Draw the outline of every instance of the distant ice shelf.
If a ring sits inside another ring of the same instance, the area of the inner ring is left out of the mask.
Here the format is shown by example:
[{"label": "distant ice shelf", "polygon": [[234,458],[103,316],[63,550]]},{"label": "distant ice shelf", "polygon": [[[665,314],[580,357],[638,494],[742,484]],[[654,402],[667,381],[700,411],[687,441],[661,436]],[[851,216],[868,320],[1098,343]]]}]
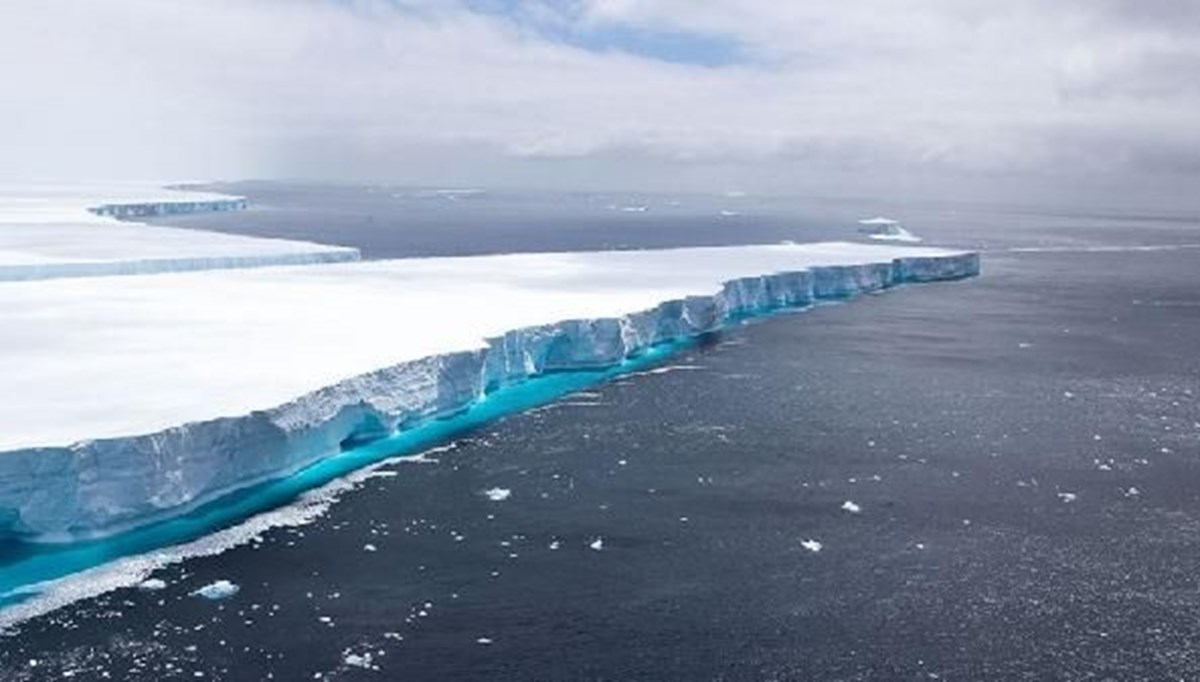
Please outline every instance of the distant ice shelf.
[{"label": "distant ice shelf", "polygon": [[367,442],[437,417],[457,412],[496,389],[548,372],[610,367],[655,345],[720,328],[745,317],[915,283],[971,277],[980,271],[976,253],[889,245],[823,243],[615,252],[534,254],[400,260],[169,274],[152,278],[120,277],[0,283],[0,507],[0,535],[60,541],[107,534],[156,520],[258,482],[288,475],[354,444]]},{"label": "distant ice shelf", "polygon": [[357,249],[290,240],[258,238],[196,230],[160,227],[121,221],[187,213],[240,210],[248,207],[244,197],[159,188],[151,184],[96,186],[0,186],[0,282],[7,281],[145,274],[170,272],[355,261],[361,257]]}]

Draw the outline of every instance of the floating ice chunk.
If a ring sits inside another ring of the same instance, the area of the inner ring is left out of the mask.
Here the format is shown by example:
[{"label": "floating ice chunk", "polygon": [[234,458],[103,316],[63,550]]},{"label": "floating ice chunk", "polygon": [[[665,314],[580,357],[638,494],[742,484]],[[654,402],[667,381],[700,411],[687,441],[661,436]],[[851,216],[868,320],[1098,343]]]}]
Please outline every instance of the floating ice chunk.
[{"label": "floating ice chunk", "polygon": [[367,552],[376,552],[377,548],[374,544],[368,543],[363,546],[363,550]]},{"label": "floating ice chunk", "polygon": [[476,640],[476,642],[481,645],[490,645],[494,642],[491,638],[481,637]]},{"label": "floating ice chunk", "polygon": [[165,589],[167,585],[165,581],[157,578],[150,578],[152,579],[147,579],[141,582],[137,585],[138,589],[146,591],[156,591]]},{"label": "floating ice chunk", "polygon": [[1136,497],[1140,495],[1140,490],[1135,487],[1130,487],[1124,492],[1124,496],[1128,498]]},{"label": "floating ice chunk", "polygon": [[484,494],[489,500],[496,502],[508,500],[511,495],[511,490],[497,487],[485,491]]},{"label": "floating ice chunk", "polygon": [[852,501],[847,500],[841,505],[841,509],[850,513],[857,514],[861,512],[861,507],[857,504]]},{"label": "floating ice chunk", "polygon": [[823,548],[823,544],[817,540],[808,539],[801,542],[801,546],[811,552],[816,553],[820,552]]},{"label": "floating ice chunk", "polygon": [[373,663],[373,655],[369,652],[365,652],[361,654],[356,654],[347,650],[343,656],[343,663],[348,666],[353,667],[371,670],[378,669]]},{"label": "floating ice chunk", "polygon": [[601,551],[603,548],[603,538],[597,537],[588,545],[590,549],[597,551]]},{"label": "floating ice chunk", "polygon": [[191,593],[193,596],[197,596],[211,600],[221,600],[231,597],[239,592],[240,588],[238,585],[227,580],[221,579],[198,589]]},{"label": "floating ice chunk", "polygon": [[1071,503],[1077,500],[1079,496],[1075,493],[1067,492],[1058,492],[1057,495],[1063,503]]}]

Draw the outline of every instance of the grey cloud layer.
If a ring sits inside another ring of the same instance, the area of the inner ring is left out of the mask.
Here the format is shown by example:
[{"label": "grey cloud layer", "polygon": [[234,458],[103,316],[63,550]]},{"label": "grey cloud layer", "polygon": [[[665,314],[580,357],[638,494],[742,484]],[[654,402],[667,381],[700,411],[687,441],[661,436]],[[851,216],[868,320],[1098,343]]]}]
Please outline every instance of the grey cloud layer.
[{"label": "grey cloud layer", "polygon": [[617,51],[585,52],[501,16],[474,14],[448,3],[296,0],[20,0],[0,7],[0,176],[102,177],[291,176],[478,182],[554,178],[556,165],[594,160],[595,176],[577,179],[605,186],[629,177],[671,185],[679,167],[721,169],[691,174],[718,183],[789,181],[799,185],[862,178],[864,189],[887,175],[1039,177],[1080,168],[1118,178],[1166,173],[1174,182],[1197,172],[1200,143],[1200,9],[1189,1],[884,0],[785,2],[761,0],[586,0],[525,6],[562,25],[631,27],[721,35],[744,45],[748,63],[717,68],[662,63]]}]

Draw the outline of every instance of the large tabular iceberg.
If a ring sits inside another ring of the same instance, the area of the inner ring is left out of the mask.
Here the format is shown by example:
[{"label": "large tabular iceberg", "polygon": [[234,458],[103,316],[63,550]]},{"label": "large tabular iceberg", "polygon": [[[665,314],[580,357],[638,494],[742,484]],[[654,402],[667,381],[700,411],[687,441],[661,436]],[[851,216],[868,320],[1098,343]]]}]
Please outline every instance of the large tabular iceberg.
[{"label": "large tabular iceberg", "polygon": [[48,540],[101,535],[151,521],[254,483],[295,472],[354,443],[361,443],[464,408],[491,390],[546,372],[610,366],[660,343],[712,330],[742,317],[917,282],[954,279],[978,274],[979,260],[975,253],[895,246],[827,243],[617,252],[536,254],[420,259],[123,277],[0,283],[0,506],[0,534]]},{"label": "large tabular iceberg", "polygon": [[198,212],[240,210],[247,207],[245,198],[208,193],[162,189],[140,185],[95,187],[71,186],[0,187],[0,281],[120,275],[352,261],[361,257],[357,249],[298,241],[258,238],[196,230],[159,227],[116,220]]}]

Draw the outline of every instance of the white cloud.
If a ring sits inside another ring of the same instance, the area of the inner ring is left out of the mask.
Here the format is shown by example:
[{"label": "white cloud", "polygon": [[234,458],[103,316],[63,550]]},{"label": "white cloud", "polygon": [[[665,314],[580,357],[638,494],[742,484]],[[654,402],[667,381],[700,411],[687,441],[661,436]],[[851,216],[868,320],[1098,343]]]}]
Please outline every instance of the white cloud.
[{"label": "white cloud", "polygon": [[15,0],[0,7],[0,176],[300,176],[351,179],[544,181],[563,177],[559,166],[571,166],[579,183],[677,182],[680,177],[744,184],[884,183],[892,176],[960,177],[971,175],[1041,178],[1083,164],[1114,177],[1193,173],[1200,157],[1200,43],[1192,4],[1064,1],[888,0],[781,2],[774,0],[594,0],[526,6],[525,16],[564,30],[602,30],[606,26],[724,36],[742,46],[748,63],[714,68],[666,63],[610,49],[593,53],[570,45],[534,26],[429,0]]}]

